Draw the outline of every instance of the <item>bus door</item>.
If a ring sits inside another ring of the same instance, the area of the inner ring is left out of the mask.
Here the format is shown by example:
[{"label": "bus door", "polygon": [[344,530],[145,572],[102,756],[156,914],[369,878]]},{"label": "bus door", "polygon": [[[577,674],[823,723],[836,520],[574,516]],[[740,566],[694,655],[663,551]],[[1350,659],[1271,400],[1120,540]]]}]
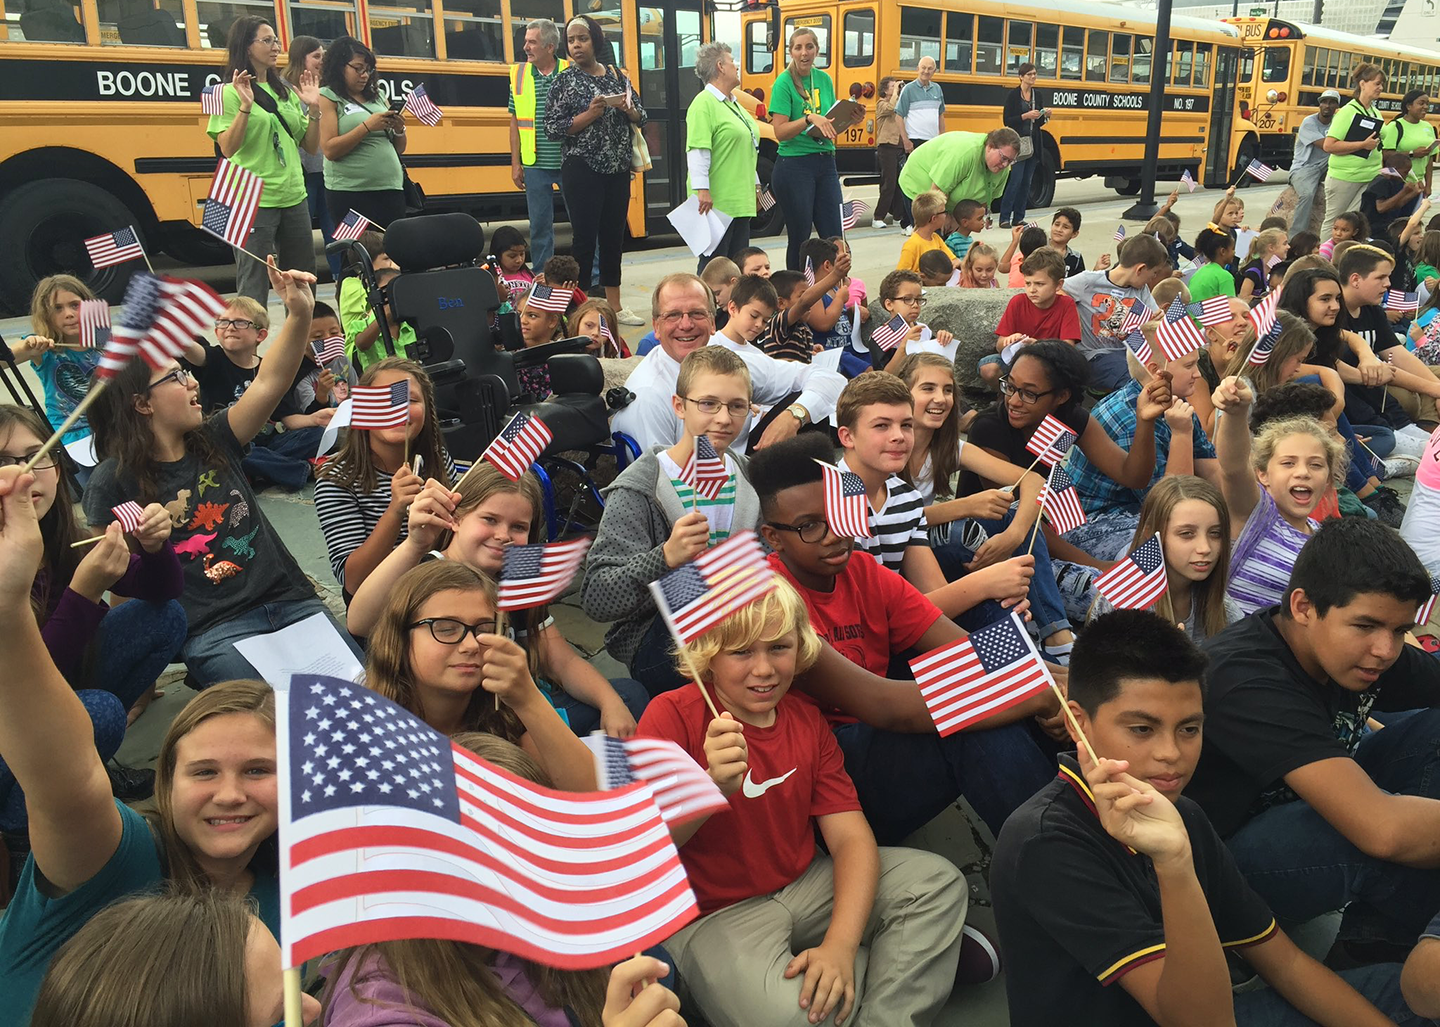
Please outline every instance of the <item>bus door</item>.
[{"label": "bus door", "polygon": [[1236,108],[1237,73],[1242,51],[1234,47],[1217,47],[1213,80],[1214,86],[1211,102],[1208,139],[1201,183],[1208,188],[1226,188],[1230,183],[1230,155]]},{"label": "bus door", "polygon": [[866,115],[836,141],[842,146],[871,148],[875,146],[875,112],[878,60],[876,52],[877,14],[874,4],[866,2],[841,4],[836,25],[836,44],[830,72],[835,82],[837,100],[848,97],[866,107]]},{"label": "bus door", "polygon": [[[639,74],[637,84],[649,120],[643,129],[653,169],[644,174],[644,221],[650,230],[668,227],[666,215],[687,198],[686,128],[685,121],[689,104],[704,86],[695,75],[696,54],[702,42],[702,0],[669,0],[664,7],[641,7],[637,9]],[[641,234],[632,223],[632,234]]]}]

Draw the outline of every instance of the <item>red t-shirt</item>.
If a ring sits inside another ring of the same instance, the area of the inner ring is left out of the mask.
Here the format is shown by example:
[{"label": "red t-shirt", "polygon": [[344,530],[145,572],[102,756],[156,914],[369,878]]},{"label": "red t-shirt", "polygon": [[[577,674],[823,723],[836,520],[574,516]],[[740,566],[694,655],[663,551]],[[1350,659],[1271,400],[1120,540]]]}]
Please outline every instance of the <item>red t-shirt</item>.
[{"label": "red t-shirt", "polygon": [[[943,614],[926,596],[893,570],[886,569],[857,549],[841,574],[835,578],[834,588],[829,594],[809,590],[798,583],[777,555],[767,557],[775,569],[796,587],[806,603],[811,622],[820,637],[850,661],[878,675],[886,677],[892,655],[912,647]],[[832,724],[854,723],[856,719],[835,711],[825,711]]]},{"label": "red t-shirt", "polygon": [[[679,851],[703,916],[750,897],[769,894],[795,881],[809,866],[816,855],[813,818],[861,809],[837,742],[814,706],[786,694],[776,706],[776,720],[768,729],[744,725],[749,768],[741,788],[729,798],[730,810],[713,814]],[[703,742],[711,716],[696,686],[690,685],[654,697],[646,708],[638,725],[638,735],[672,740],[692,755],[702,767],[707,765]]]},{"label": "red t-shirt", "polygon": [[1075,301],[1062,291],[1057,293],[1051,306],[1043,310],[1035,306],[1024,293],[1013,296],[1007,305],[995,331],[996,336],[1004,337],[1018,332],[1037,340],[1044,339],[1056,339],[1078,342],[1081,338],[1081,329]]}]

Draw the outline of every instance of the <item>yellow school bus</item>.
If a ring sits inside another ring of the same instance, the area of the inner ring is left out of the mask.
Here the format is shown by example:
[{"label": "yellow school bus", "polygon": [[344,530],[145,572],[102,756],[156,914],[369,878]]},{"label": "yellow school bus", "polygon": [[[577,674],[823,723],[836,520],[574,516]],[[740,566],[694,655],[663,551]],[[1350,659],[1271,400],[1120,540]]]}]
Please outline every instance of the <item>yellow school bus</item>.
[{"label": "yellow school bus", "polygon": [[[1289,167],[1293,156],[1294,135],[1303,119],[1317,110],[1319,95],[1324,89],[1337,89],[1346,99],[1352,95],[1350,71],[1363,61],[1379,64],[1386,73],[1386,88],[1375,106],[1391,115],[1399,114],[1401,97],[1412,88],[1425,89],[1433,96],[1440,85],[1440,54],[1400,44],[1272,18],[1233,18],[1225,20],[1239,29],[1247,50],[1241,64],[1236,92],[1237,117],[1253,126],[1238,142],[1243,163],[1256,156],[1271,166]],[[1440,116],[1432,115],[1429,120],[1440,127]]]},{"label": "yellow school bus", "polygon": [[[875,91],[882,76],[896,75],[910,82],[922,57],[930,56],[938,65],[935,78],[945,93],[947,130],[986,131],[999,126],[1005,98],[1019,84],[1014,70],[1025,61],[1037,65],[1039,101],[1054,112],[1038,140],[1041,163],[1035,172],[1030,205],[1043,208],[1052,202],[1056,178],[1100,175],[1123,196],[1138,192],[1146,131],[1146,112],[1154,59],[1154,13],[1081,0],[1056,0],[1041,7],[992,0],[935,0],[925,5],[909,2],[783,0],[781,37],[773,48],[766,47],[764,14],[744,18],[742,87],[766,96],[787,62],[785,44],[794,28],[811,27],[821,42],[817,64],[835,79],[836,93],[864,103],[868,116],[839,139],[837,159],[842,174],[852,179],[875,174]],[[1235,166],[1233,82],[1240,57],[1239,31],[1230,25],[1176,15],[1171,26],[1172,42],[1159,155],[1160,174],[1176,177],[1185,169],[1205,185],[1227,185]]]},{"label": "yellow school bus", "polygon": [[563,27],[566,17],[583,11],[602,23],[620,65],[629,71],[651,118],[644,129],[654,168],[633,180],[628,229],[636,237],[665,225],[664,215],[685,198],[684,119],[686,107],[702,86],[693,72],[696,49],[709,35],[702,0],[666,0],[665,6],[641,7],[616,0],[67,0],[0,0],[0,309],[22,313],[38,278],[61,271],[79,272],[100,295],[117,302],[134,265],[91,270],[82,239],[133,223],[150,253],[163,251],[190,263],[226,263],[231,253],[195,227],[217,160],[199,104],[200,90],[221,77],[229,26],[238,16],[258,15],[270,20],[285,46],[298,33],[328,41],[346,34],[362,39],[376,51],[382,92],[399,97],[421,82],[445,116],[440,126],[413,125],[404,162],[435,211],[464,210],[484,221],[526,218],[525,195],[512,184],[509,167],[508,64],[525,59],[522,47],[525,22],[547,17]]}]

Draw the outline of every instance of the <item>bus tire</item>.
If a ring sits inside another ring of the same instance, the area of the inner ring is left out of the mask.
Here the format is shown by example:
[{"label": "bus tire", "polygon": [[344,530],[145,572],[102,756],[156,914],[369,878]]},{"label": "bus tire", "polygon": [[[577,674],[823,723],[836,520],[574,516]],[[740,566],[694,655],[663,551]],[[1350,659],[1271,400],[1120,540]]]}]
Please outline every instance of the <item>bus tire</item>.
[{"label": "bus tire", "polygon": [[232,265],[236,259],[232,247],[192,226],[183,226],[166,233],[163,246],[166,253],[185,264],[200,267]]},{"label": "bus tire", "polygon": [[1049,207],[1054,201],[1058,171],[1054,153],[1047,147],[1041,145],[1038,156],[1039,162],[1032,177],[1027,209],[1043,209]]},{"label": "bus tire", "polygon": [[57,273],[75,274],[99,297],[118,304],[138,263],[134,261],[93,270],[83,239],[134,224],[143,246],[146,241],[131,210],[103,188],[87,182],[64,178],[26,183],[0,201],[0,304],[12,315],[28,311],[33,290],[41,279]]},{"label": "bus tire", "polygon": [[[778,203],[768,211],[758,210],[752,222],[751,231],[752,238],[772,237],[780,234],[785,226],[783,212]],[[768,190],[773,176],[774,165],[772,160],[762,155],[757,158],[757,173],[763,190]]]},{"label": "bus tire", "polygon": [[1248,167],[1251,161],[1257,157],[1259,152],[1259,142],[1253,135],[1246,135],[1238,148],[1235,166],[1232,170],[1229,181],[1236,183],[1238,188],[1246,188],[1256,183],[1252,176],[1244,174],[1244,169]]},{"label": "bus tire", "polygon": [[1118,195],[1123,196],[1134,196],[1139,194],[1142,184],[1140,178],[1128,178],[1123,181],[1123,183],[1114,188]]}]

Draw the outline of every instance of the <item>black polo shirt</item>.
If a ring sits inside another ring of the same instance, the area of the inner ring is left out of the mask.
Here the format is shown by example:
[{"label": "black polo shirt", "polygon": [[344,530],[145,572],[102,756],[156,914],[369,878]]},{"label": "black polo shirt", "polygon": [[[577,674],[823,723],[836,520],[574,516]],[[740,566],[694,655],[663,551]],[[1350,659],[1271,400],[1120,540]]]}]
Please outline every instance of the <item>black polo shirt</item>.
[{"label": "black polo shirt", "polygon": [[[1003,956],[1011,1027],[1049,1027],[1058,1022],[1115,1027],[1154,1024],[1143,1008],[1117,983],[1128,971],[1166,955],[1159,889],[1151,860],[1110,837],[1095,814],[1092,795],[1073,757],[1061,756],[1059,776],[1011,815],[1001,831],[992,861],[991,885]],[[1229,853],[1199,807],[1183,796],[1176,804],[1190,836],[1194,865],[1223,946],[1236,949],[1266,941],[1278,930],[1269,909],[1244,881]]]},{"label": "black polo shirt", "polygon": [[[976,417],[966,442],[1000,455],[1005,460],[1022,468],[1030,466],[1035,458],[1025,447],[1034,431],[1027,429],[1017,429],[1011,425],[1002,403]],[[1055,417],[1068,426],[1077,438],[1083,434],[1090,421],[1090,412],[1073,402],[1069,407],[1056,412]],[[990,487],[1010,486],[1012,481],[986,485],[975,471],[962,469],[956,496],[966,496]],[[1046,473],[1042,465],[1041,474]]]},{"label": "black polo shirt", "polygon": [[1187,792],[1205,811],[1217,831],[1226,838],[1263,810],[1298,799],[1283,781],[1286,774],[1322,759],[1353,757],[1372,709],[1395,712],[1440,705],[1440,660],[1406,644],[1395,664],[1364,692],[1354,692],[1328,680],[1319,682],[1307,674],[1274,624],[1278,606],[1249,615],[1207,640],[1203,647],[1210,658],[1202,756]]}]

